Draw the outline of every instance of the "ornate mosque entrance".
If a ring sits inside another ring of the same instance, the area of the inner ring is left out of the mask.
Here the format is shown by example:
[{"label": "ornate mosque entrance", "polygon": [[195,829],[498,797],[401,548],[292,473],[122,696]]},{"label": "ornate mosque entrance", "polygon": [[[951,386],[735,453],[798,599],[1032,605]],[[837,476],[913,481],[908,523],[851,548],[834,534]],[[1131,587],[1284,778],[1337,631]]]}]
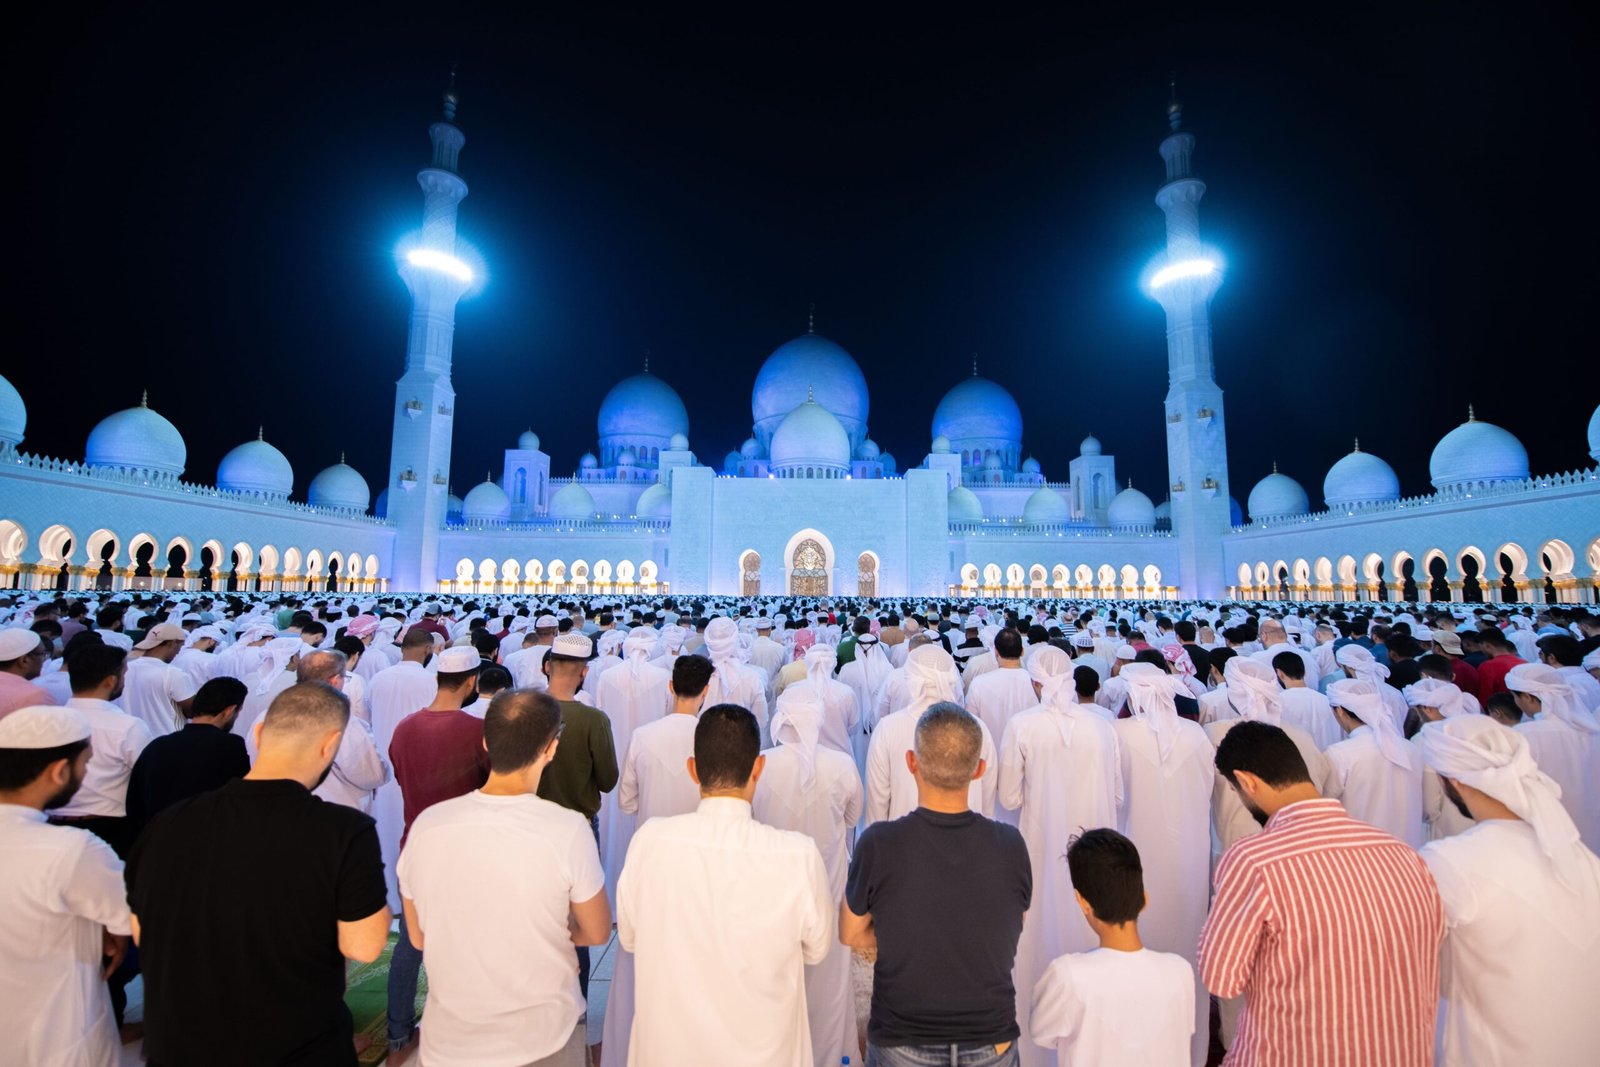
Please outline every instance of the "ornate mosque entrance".
[{"label": "ornate mosque entrance", "polygon": [[761,556],[756,552],[752,550],[745,553],[740,560],[740,596],[759,596],[761,591]]},{"label": "ornate mosque entrance", "polygon": [[791,559],[789,590],[791,595],[817,597],[828,596],[829,585],[826,553],[822,545],[814,538],[806,538],[795,546]]}]

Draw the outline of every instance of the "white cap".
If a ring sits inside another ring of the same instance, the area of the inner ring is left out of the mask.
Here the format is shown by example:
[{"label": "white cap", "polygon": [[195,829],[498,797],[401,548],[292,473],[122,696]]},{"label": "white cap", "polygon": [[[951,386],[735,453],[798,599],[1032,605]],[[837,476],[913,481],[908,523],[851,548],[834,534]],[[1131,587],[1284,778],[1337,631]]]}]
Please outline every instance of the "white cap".
[{"label": "white cap", "polygon": [[19,628],[7,628],[0,631],[0,662],[5,662],[21,658],[36,649],[41,643],[40,635],[29,629]]},{"label": "white cap", "polygon": [[1073,643],[1075,647],[1086,648],[1093,648],[1094,644],[1094,640],[1093,635],[1086,630],[1079,630],[1074,634]]},{"label": "white cap", "polygon": [[0,720],[0,749],[31,750],[50,749],[86,740],[92,735],[87,718],[75,709],[53,706],[30,706],[13,711]]},{"label": "white cap", "polygon": [[570,632],[557,637],[551,647],[548,656],[587,661],[594,657],[594,644],[585,634]]},{"label": "white cap", "polygon": [[1132,661],[1136,659],[1137,653],[1131,644],[1120,644],[1115,651],[1115,657],[1120,660]]},{"label": "white cap", "polygon": [[773,620],[768,617],[758,617],[755,622],[755,628],[758,630],[770,630],[773,625]]},{"label": "white cap", "polygon": [[557,629],[559,624],[557,618],[553,615],[545,614],[537,617],[534,623],[534,628],[539,630],[546,629]]},{"label": "white cap", "polygon": [[481,660],[478,653],[474,647],[468,645],[452,647],[439,654],[436,659],[437,669],[440,673],[463,673],[475,670],[480,666]]}]

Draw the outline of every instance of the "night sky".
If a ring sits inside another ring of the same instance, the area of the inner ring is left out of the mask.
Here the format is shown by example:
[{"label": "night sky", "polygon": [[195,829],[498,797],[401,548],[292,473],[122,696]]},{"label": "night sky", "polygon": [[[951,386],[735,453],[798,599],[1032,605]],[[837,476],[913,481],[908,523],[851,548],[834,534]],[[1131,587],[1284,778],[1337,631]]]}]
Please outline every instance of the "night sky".
[{"label": "night sky", "polygon": [[488,15],[457,4],[306,17],[278,11],[254,25],[138,12],[48,14],[11,38],[9,118],[14,327],[2,368],[30,406],[25,450],[76,459],[95,420],[149,397],[187,438],[189,480],[211,483],[219,457],[261,425],[296,467],[295,496],[343,450],[378,492],[387,474],[393,384],[402,369],[408,296],[394,269],[395,243],[420,222],[419,170],[450,62],[458,61],[466,181],[460,231],[489,265],[488,284],[459,307],[454,363],[458,400],[452,478],[461,494],[531,425],[563,475],[596,443],[595,414],[606,389],[644,361],[684,396],[699,459],[715,466],[750,433],[750,385],[764,356],[803,329],[813,300],[818,330],[855,354],[871,386],[871,435],[906,468],[922,460],[937,399],[978,364],[1020,400],[1027,450],[1058,480],[1084,434],[1098,434],[1127,476],[1159,501],[1164,483],[1164,316],[1136,283],[1164,235],[1155,203],[1169,70],[1176,69],[1206,194],[1202,233],[1228,256],[1228,276],[1213,307],[1218,377],[1227,395],[1232,488],[1241,501],[1274,460],[1320,503],[1322,476],[1354,438],[1395,465],[1407,495],[1426,491],[1429,449],[1468,409],[1519,434],[1537,474],[1588,465],[1584,426],[1600,394],[1590,360],[1596,143],[1588,35],[1534,5],[1387,5],[1369,15],[1321,5],[1196,14],[1196,5],[1124,4],[1108,9],[937,21],[924,9],[879,18],[856,8],[776,7],[719,21],[614,7]]}]

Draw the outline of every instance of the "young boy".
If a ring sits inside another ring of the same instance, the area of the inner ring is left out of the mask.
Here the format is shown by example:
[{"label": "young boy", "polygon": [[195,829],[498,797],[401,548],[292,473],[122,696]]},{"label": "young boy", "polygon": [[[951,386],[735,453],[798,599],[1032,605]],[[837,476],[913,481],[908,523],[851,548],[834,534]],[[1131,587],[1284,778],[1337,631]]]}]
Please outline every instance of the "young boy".
[{"label": "young boy", "polygon": [[1063,1064],[1138,1064],[1142,1067],[1189,1067],[1196,991],[1193,969],[1184,957],[1144,949],[1137,928],[1137,916],[1147,903],[1138,848],[1127,838],[1108,828],[1086,831],[1069,842],[1067,861],[1077,901],[1102,947],[1086,953],[1064,955],[1053,961],[1034,987],[1031,1020],[1032,1040],[1042,1047],[1056,1049]]},{"label": "young boy", "polygon": [[1492,695],[1484,705],[1484,713],[1506,727],[1516,727],[1524,718],[1513,694],[1509,692],[1500,692]]}]

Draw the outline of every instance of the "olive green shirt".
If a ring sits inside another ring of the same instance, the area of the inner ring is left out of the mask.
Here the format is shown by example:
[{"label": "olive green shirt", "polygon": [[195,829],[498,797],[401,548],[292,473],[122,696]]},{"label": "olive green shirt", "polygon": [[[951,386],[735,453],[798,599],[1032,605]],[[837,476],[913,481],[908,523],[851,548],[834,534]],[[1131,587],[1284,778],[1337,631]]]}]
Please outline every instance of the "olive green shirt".
[{"label": "olive green shirt", "polygon": [[591,819],[599,812],[601,795],[615,788],[619,779],[619,767],[609,718],[597,709],[577,701],[561,701],[562,731],[555,756],[543,772],[537,792],[538,796]]}]

